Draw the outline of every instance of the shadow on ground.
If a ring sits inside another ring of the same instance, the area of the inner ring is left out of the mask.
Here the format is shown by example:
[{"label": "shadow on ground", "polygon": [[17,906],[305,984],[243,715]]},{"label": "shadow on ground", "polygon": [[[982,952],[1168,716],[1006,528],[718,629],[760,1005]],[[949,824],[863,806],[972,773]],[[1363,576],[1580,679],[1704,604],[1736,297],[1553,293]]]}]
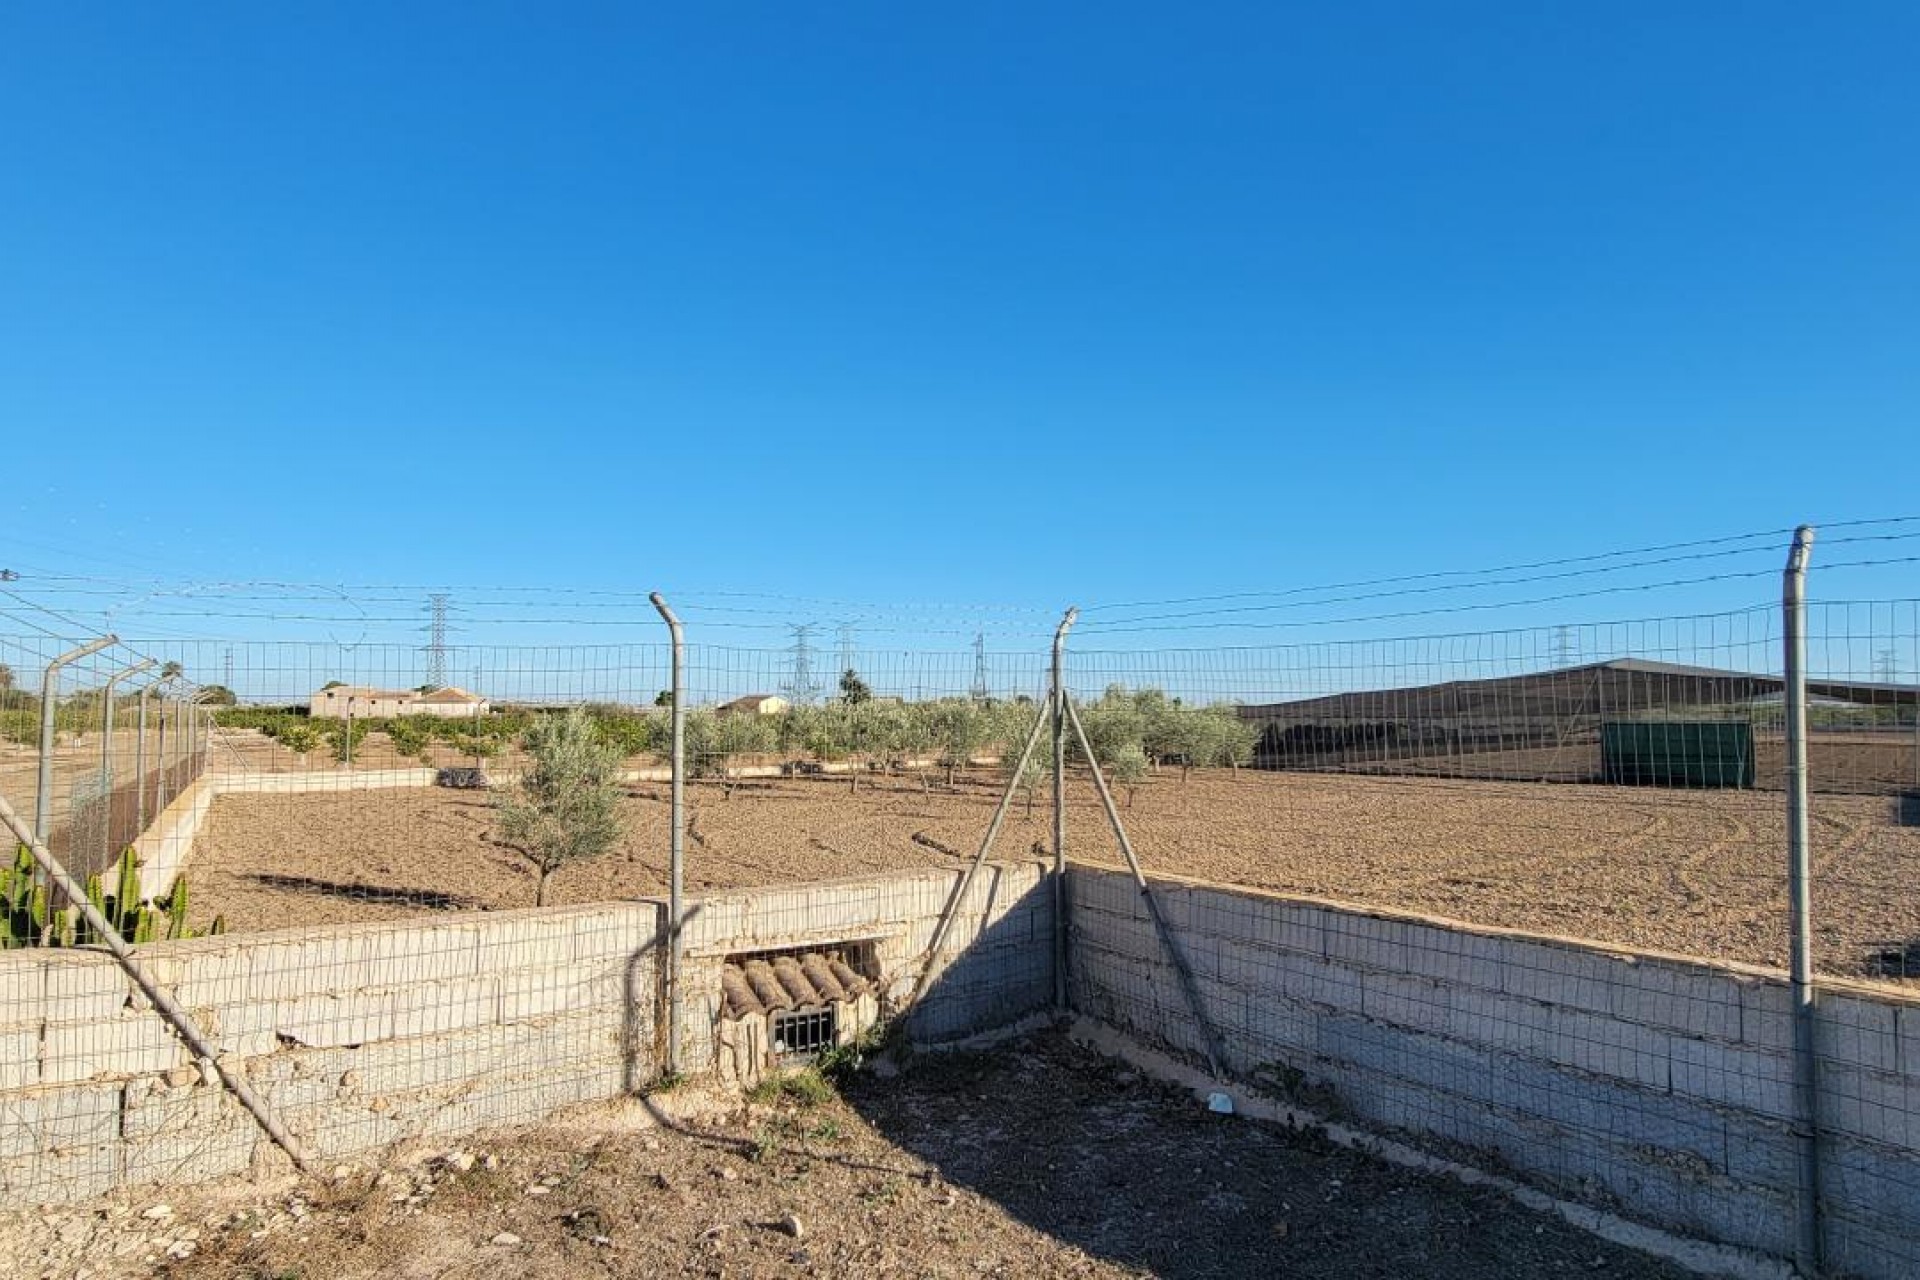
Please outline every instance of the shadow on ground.
[{"label": "shadow on ground", "polygon": [[486,904],[481,900],[456,894],[418,888],[380,886],[282,874],[254,873],[248,879],[265,887],[371,903],[403,905],[428,910],[483,910]]},{"label": "shadow on ground", "polygon": [[1891,941],[1869,952],[1863,965],[1864,973],[1870,977],[1905,981],[1920,978],[1920,938]]},{"label": "shadow on ground", "polygon": [[1480,1278],[1591,1275],[1647,1280],[1685,1275],[1679,1269],[1604,1241],[1490,1192],[1399,1170],[1302,1133],[1208,1112],[1186,1092],[1167,1089],[1050,1031],[988,1053],[922,1054],[900,1078],[857,1075],[842,1090],[848,1104],[884,1138],[936,1167],[945,1180],[989,1199],[1008,1214],[1089,1255],[1168,1280],[1255,1276]]}]

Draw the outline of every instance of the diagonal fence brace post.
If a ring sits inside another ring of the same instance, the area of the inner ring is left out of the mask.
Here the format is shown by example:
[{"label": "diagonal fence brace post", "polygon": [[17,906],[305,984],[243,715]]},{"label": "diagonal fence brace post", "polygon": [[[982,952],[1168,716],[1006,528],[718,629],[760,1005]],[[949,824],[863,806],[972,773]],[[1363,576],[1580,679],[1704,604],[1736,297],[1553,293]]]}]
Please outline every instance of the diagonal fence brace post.
[{"label": "diagonal fence brace post", "polygon": [[271,1107],[251,1087],[246,1078],[221,1061],[216,1049],[195,1021],[149,973],[122,936],[88,898],[85,892],[43,842],[36,838],[5,799],[0,796],[0,820],[29,851],[40,868],[105,943],[114,958],[155,1009],[203,1063],[211,1064],[221,1081],[273,1141],[283,1149],[300,1171],[310,1174],[317,1172],[297,1138],[287,1130]]},{"label": "diagonal fence brace post", "polygon": [[956,885],[938,921],[907,1004],[909,1009],[918,1003],[930,981],[937,958],[959,908],[996,841],[1006,815],[1044,728],[1050,722],[1047,710],[1043,707],[1038,714],[977,852],[964,875]]},{"label": "diagonal fence brace post", "polygon": [[1206,1010],[1204,1000],[1177,935],[1164,916],[1145,876],[1076,709],[1070,700],[1064,700],[1065,712],[1087,762],[1104,808],[1157,934],[1175,969],[1187,1003],[1202,1033],[1210,1072],[1216,1079],[1223,1078],[1224,1055],[1218,1034]]}]

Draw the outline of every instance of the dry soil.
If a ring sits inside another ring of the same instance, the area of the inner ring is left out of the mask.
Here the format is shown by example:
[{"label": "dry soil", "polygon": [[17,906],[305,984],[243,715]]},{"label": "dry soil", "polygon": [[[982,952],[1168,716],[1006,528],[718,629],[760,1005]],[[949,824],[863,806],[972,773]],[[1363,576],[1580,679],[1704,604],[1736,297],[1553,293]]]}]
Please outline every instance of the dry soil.
[{"label": "dry soil", "polygon": [[[1780,965],[1787,959],[1785,813],[1781,794],[1285,773],[1170,771],[1119,795],[1123,818],[1148,871],[1427,912],[1452,918],[1716,958]],[[413,789],[220,797],[194,853],[189,877],[199,919],[222,913],[235,930],[403,916],[423,910],[503,909],[533,904],[535,880],[528,863],[498,842],[486,793]],[[882,778],[790,778],[692,786],[686,881],[691,892],[957,863],[977,850],[999,792],[993,770],[979,768],[947,788],[938,773]],[[1817,963],[1827,973],[1893,976],[1920,963],[1920,821],[1898,797],[1816,795],[1812,811]],[[615,852],[559,871],[549,886],[549,902],[576,903],[665,892],[668,836],[665,784],[635,784],[623,802],[624,834]],[[1089,782],[1073,779],[1067,847],[1075,859],[1114,864],[1120,856]],[[994,856],[1030,857],[1050,849],[1050,818],[1044,793],[1031,805],[1017,797]]]},{"label": "dry soil", "polygon": [[537,1129],[486,1133],[388,1168],[264,1190],[242,1184],[116,1200],[100,1206],[0,1216],[0,1275],[213,1280],[370,1280],[374,1277],[715,1277],[967,1277],[1206,1280],[1250,1276],[1520,1280],[1548,1277],[1679,1280],[1675,1267],[1604,1242],[1488,1191],[1390,1168],[1302,1133],[1209,1114],[1192,1096],[1164,1089],[1049,1032],[993,1054],[923,1057],[898,1076],[857,1075],[837,1096],[786,1095],[656,1127],[639,1102],[589,1110]]}]

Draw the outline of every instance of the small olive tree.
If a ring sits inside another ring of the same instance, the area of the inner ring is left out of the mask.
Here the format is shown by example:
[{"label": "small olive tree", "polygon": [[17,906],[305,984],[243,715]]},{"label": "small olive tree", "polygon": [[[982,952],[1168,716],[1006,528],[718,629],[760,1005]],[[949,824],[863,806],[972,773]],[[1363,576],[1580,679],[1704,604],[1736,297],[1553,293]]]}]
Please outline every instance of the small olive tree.
[{"label": "small olive tree", "polygon": [[[720,714],[709,708],[690,709],[684,717],[684,750],[689,775],[697,778],[716,777],[722,782],[723,794],[730,798],[733,784],[728,762],[734,756],[759,754],[775,750],[780,744],[780,736],[786,717],[749,714]],[[669,738],[661,747],[670,747],[670,726],[670,722],[661,724],[661,732]]]},{"label": "small olive tree", "polygon": [[1053,775],[1051,743],[1044,728],[1027,759],[1024,770],[1019,769],[1021,753],[1036,718],[1050,715],[1046,706],[1013,702],[996,711],[1001,742],[1001,770],[1025,795],[1027,816],[1032,816],[1036,793]]},{"label": "small olive tree", "polygon": [[1120,745],[1109,757],[1099,762],[1110,782],[1126,789],[1128,808],[1132,808],[1137,788],[1146,778],[1148,771],[1148,761],[1145,751],[1138,742],[1127,742]]},{"label": "small olive tree", "polygon": [[605,853],[620,836],[618,769],[621,753],[601,740],[596,724],[584,710],[577,708],[562,715],[541,717],[522,737],[527,763],[515,785],[496,794],[495,803],[499,842],[521,854],[537,869],[536,905],[545,905],[548,881],[553,872],[568,863]]},{"label": "small olive tree", "polygon": [[954,786],[957,770],[964,769],[990,742],[994,728],[989,710],[971,701],[948,699],[934,705],[929,716],[931,734],[938,751],[939,762],[945,768],[947,786]]}]

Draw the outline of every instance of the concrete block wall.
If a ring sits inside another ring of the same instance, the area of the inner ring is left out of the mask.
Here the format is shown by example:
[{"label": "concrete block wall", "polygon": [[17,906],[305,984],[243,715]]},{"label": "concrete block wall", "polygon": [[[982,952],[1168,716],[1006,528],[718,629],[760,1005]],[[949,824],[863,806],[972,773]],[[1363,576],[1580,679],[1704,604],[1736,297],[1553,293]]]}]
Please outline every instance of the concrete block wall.
[{"label": "concrete block wall", "polygon": [[301,769],[280,773],[245,771],[210,772],[204,776],[212,782],[218,794],[283,794],[393,789],[428,788],[434,786],[438,770],[432,766],[353,770],[328,768]]},{"label": "concrete block wall", "polygon": [[280,774],[243,772],[205,772],[180,791],[135,839],[132,846],[140,866],[141,893],[146,899],[158,898],[170,891],[175,878],[187,867],[195,841],[210,812],[215,799],[222,794],[286,794],[432,787],[437,771],[431,768],[351,771],[314,770]]},{"label": "concrete block wall", "polygon": [[[1233,1071],[1334,1118],[1448,1144],[1563,1195],[1684,1234],[1784,1258],[1793,1252],[1795,1170],[1788,992],[1783,974],[1231,888],[1167,881],[1154,889],[1183,942]],[[1892,989],[1863,986],[1825,990],[1819,1026],[1821,1124],[1827,1157],[1823,1201],[1828,1261],[1848,1274],[1894,1277],[1920,1273],[1920,1003]],[[1076,1009],[1157,1044],[1197,1056],[1203,1043],[1135,886],[1125,874],[1078,867],[1069,875],[1071,992]]]},{"label": "concrete block wall", "polygon": [[171,800],[148,827],[135,838],[132,846],[139,866],[141,894],[150,899],[161,897],[169,890],[190,856],[194,842],[221,787],[213,775],[204,773]]},{"label": "concrete block wall", "polygon": [[[142,948],[143,961],[314,1153],[326,1159],[348,1156],[400,1139],[539,1117],[564,1104],[615,1095],[628,1085],[637,1059],[650,1076],[657,991],[652,960],[662,915],[659,903],[633,902],[612,907],[430,917],[402,924],[355,925],[163,943]],[[7,951],[0,960],[0,1199],[20,1203],[80,1200],[122,1184],[196,1181],[247,1169],[273,1152],[249,1116],[193,1064],[182,1044],[103,952]]]},{"label": "concrete block wall", "polygon": [[[142,961],[318,1158],[337,1161],[399,1141],[538,1119],[565,1105],[620,1096],[656,1078],[663,1057],[661,949],[666,904],[642,900],[578,907],[425,916],[399,923],[336,926],[155,944],[141,949]],[[101,952],[24,950],[0,953],[0,1204],[82,1201],[124,1184],[195,1182],[280,1159],[242,1109],[198,1067],[109,956]],[[911,989],[938,914],[958,885],[958,871],[931,871],[689,899],[683,1065],[694,1072],[713,1066],[721,958],[734,952],[842,941],[871,942],[881,965],[887,1002],[898,1005]],[[938,976],[908,1023],[911,1033],[937,1040],[998,1026],[1050,1001],[1052,940],[1048,886],[1037,863],[984,868],[936,962]]]}]

